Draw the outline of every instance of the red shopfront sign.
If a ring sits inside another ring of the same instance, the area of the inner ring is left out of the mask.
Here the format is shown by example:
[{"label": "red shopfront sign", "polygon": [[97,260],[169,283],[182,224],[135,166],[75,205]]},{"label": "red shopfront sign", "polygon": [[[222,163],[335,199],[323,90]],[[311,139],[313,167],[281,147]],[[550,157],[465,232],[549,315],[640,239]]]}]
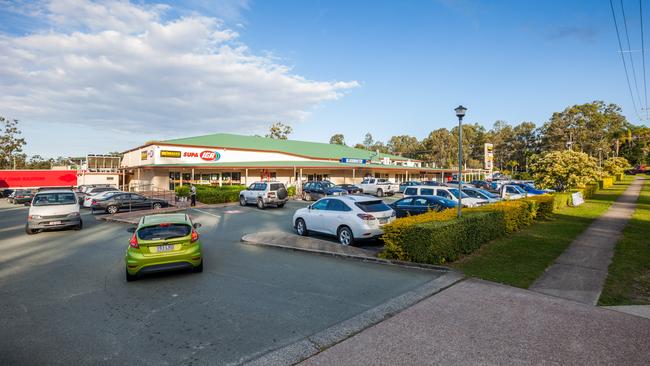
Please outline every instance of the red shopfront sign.
[{"label": "red shopfront sign", "polygon": [[21,188],[60,187],[77,186],[77,174],[76,170],[0,170],[0,188]]}]

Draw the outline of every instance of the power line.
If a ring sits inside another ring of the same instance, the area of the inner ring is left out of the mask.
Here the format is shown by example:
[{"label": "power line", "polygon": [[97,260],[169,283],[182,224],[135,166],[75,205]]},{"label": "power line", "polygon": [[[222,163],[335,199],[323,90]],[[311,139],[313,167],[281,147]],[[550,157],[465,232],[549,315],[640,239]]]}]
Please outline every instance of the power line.
[{"label": "power line", "polygon": [[[639,91],[637,77],[633,60],[633,54],[629,53],[630,62],[632,71],[633,78],[635,86],[636,94],[641,105],[643,107],[641,100],[641,96]],[[628,29],[625,11],[624,8],[623,0],[620,0],[620,2],[624,26],[628,49],[631,50],[631,46]]]},{"label": "power line", "polygon": [[616,18],[615,11],[613,5],[613,0],[609,0],[616,32],[619,48],[620,53],[623,64],[624,70],[629,92],[632,99],[632,105],[638,118],[639,115],[634,96],[632,90],[626,63],[622,47],[618,25]]},{"label": "power line", "polygon": [[642,0],[639,0],[640,23],[641,31],[641,49],[642,53],[643,73],[643,79],[644,89],[645,103],[646,119],[648,119],[648,98],[647,89],[645,59],[644,36],[643,16],[642,5]]}]

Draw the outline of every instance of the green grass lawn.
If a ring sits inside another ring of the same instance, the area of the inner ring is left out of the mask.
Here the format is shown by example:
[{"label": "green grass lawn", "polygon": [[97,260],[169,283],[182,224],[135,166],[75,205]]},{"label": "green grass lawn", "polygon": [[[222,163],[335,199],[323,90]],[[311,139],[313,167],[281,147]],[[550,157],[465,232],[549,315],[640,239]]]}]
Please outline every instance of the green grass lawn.
[{"label": "green grass lawn", "polygon": [[614,257],[609,267],[608,274],[603,291],[599,300],[599,305],[645,305],[650,304],[650,177],[646,177],[634,215],[624,230],[623,237],[615,249]]},{"label": "green grass lawn", "polygon": [[633,178],[626,176],[624,180],[607,189],[601,190],[579,207],[567,207],[554,214],[549,219],[540,221],[509,236],[497,239],[485,245],[476,252],[449,265],[470,276],[523,288],[528,288],[561,253],[569,246],[572,241],[590,225],[593,220],[605,212],[616,199],[629,185]]}]

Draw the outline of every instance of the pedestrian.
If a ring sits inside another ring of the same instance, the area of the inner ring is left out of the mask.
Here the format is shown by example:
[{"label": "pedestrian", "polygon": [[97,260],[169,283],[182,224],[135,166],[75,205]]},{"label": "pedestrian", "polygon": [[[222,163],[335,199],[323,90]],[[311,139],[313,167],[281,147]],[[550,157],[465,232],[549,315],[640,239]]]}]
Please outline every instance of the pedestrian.
[{"label": "pedestrian", "polygon": [[191,183],[190,190],[191,202],[191,206],[196,206],[196,188],[193,183],[192,185]]}]

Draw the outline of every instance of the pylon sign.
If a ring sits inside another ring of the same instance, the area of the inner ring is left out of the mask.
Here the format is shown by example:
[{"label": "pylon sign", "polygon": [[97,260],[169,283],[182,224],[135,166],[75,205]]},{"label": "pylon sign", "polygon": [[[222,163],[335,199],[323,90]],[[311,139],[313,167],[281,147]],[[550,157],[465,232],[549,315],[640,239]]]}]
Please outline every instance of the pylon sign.
[{"label": "pylon sign", "polygon": [[492,170],[493,168],[494,154],[493,149],[494,147],[492,143],[485,143],[484,146],[484,166],[486,170]]}]

